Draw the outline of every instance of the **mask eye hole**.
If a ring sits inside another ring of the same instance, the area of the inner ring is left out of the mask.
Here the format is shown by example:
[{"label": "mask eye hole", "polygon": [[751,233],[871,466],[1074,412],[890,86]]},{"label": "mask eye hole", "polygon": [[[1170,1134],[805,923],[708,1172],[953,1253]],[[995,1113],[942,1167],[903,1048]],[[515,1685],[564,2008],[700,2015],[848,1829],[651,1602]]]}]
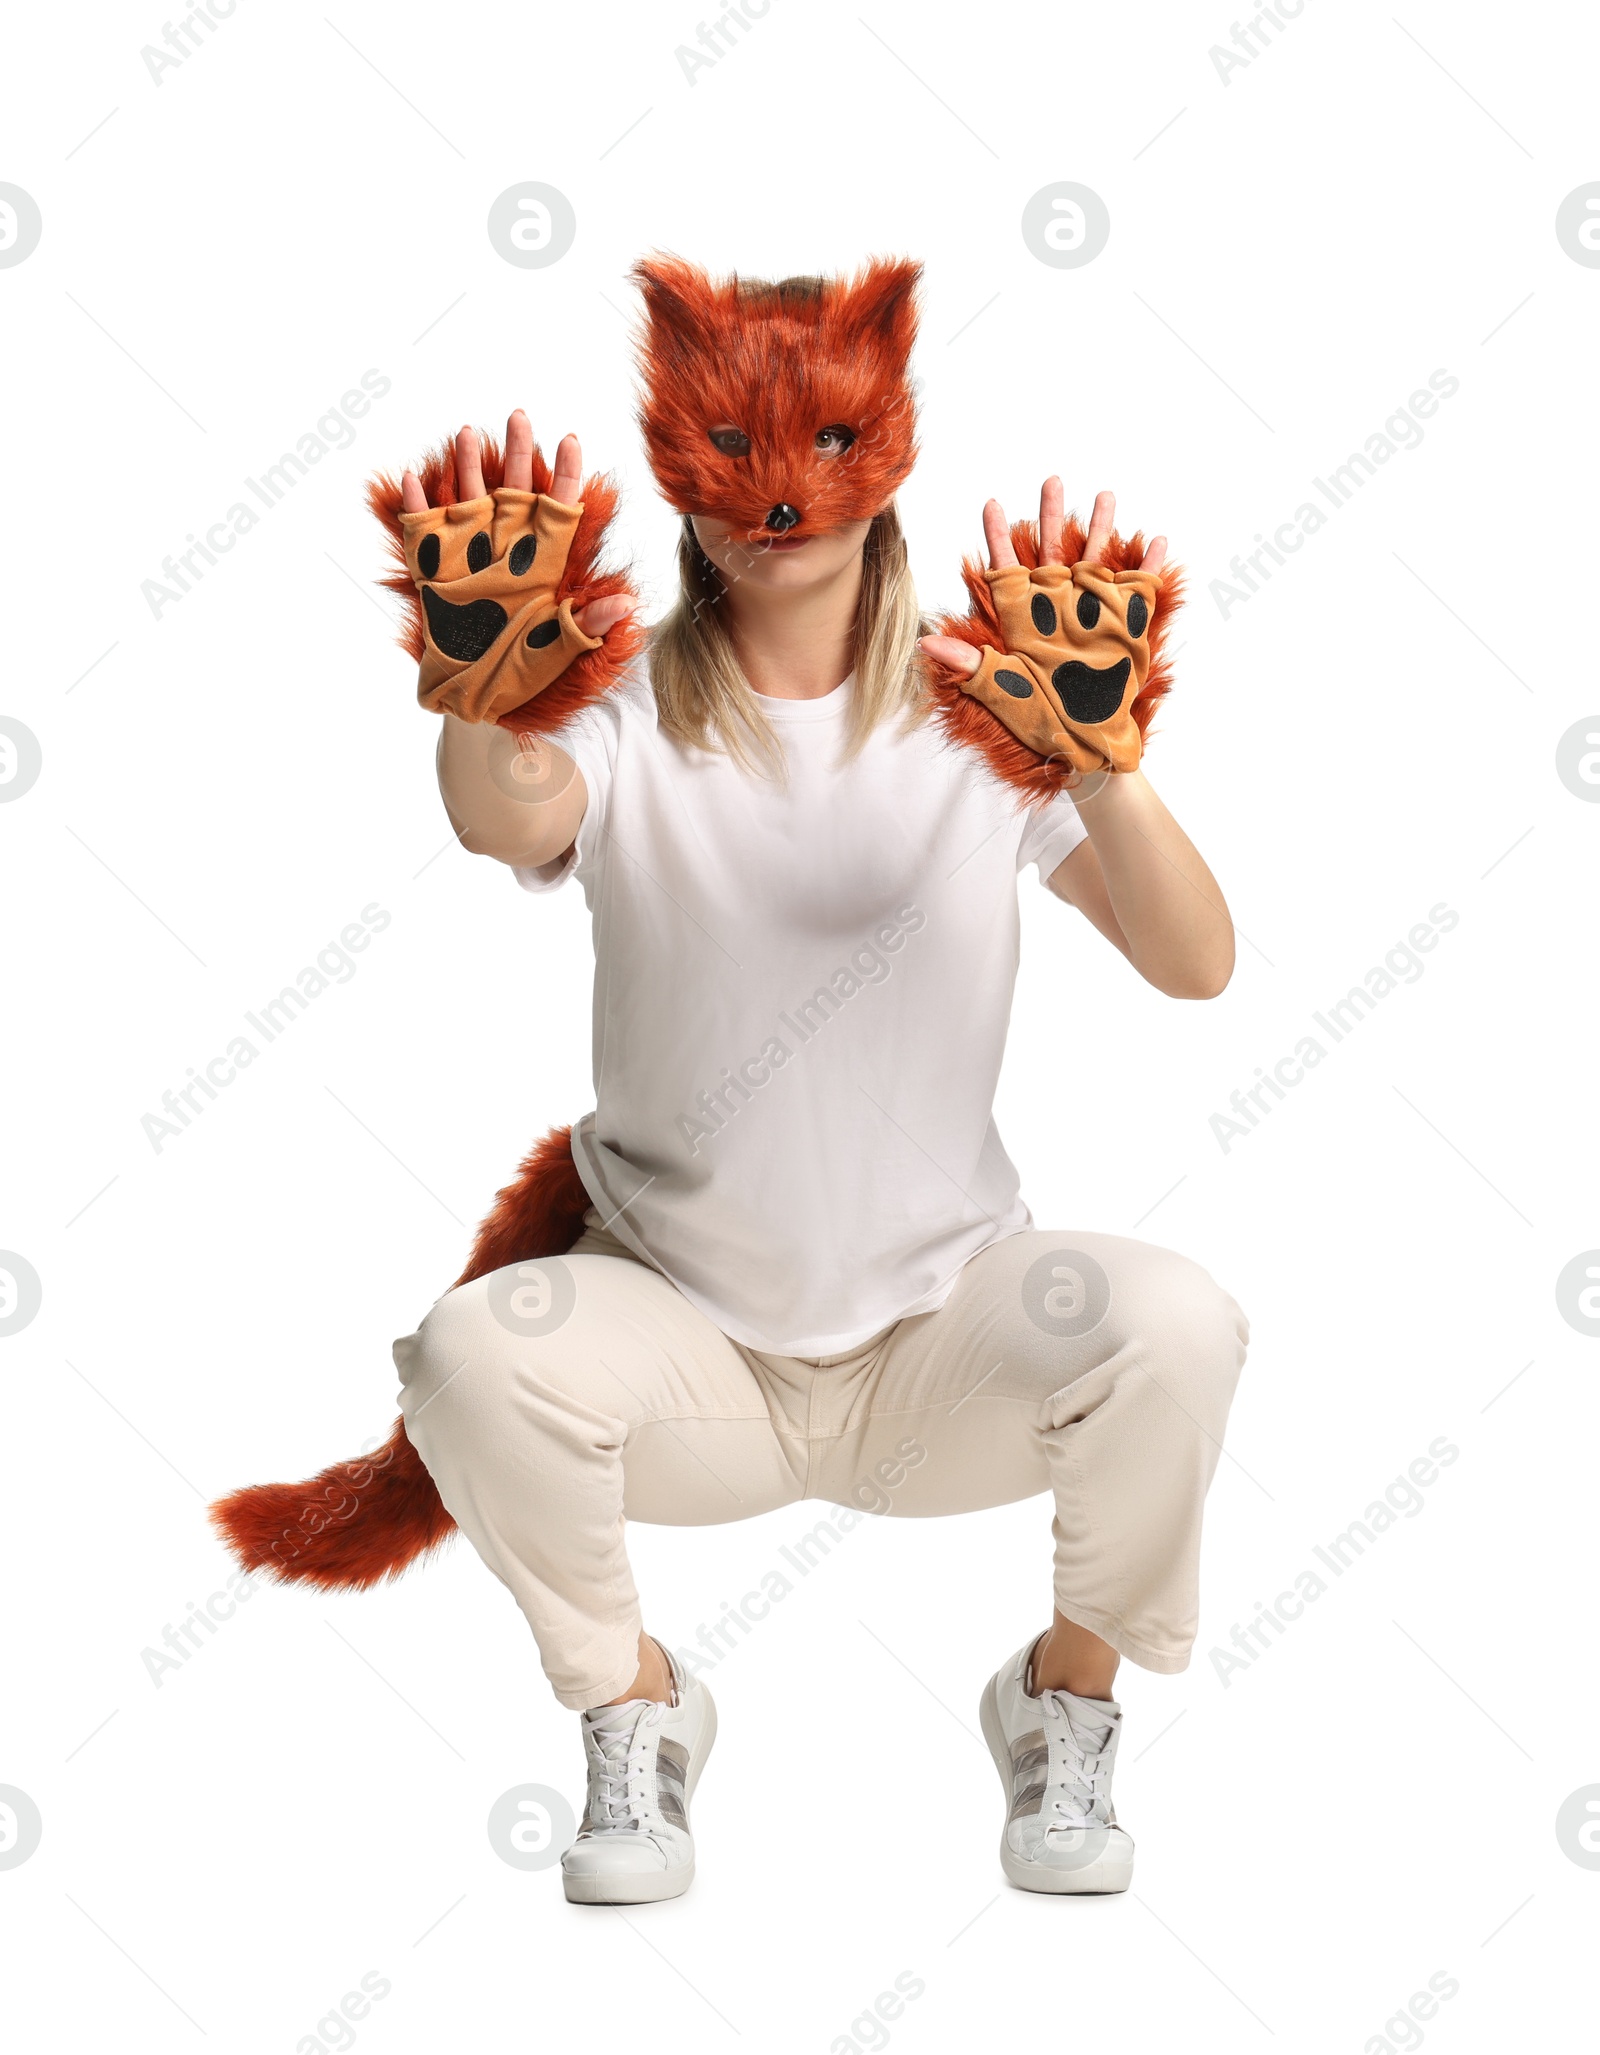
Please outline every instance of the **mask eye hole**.
[{"label": "mask eye hole", "polygon": [[849,448],[857,438],[854,430],[843,424],[832,424],[818,430],[815,439],[815,446],[819,453],[830,456],[840,454]]},{"label": "mask eye hole", "polygon": [[722,425],[709,429],[708,435],[715,448],[723,454],[736,457],[747,456],[752,446],[748,435],[736,427]]}]

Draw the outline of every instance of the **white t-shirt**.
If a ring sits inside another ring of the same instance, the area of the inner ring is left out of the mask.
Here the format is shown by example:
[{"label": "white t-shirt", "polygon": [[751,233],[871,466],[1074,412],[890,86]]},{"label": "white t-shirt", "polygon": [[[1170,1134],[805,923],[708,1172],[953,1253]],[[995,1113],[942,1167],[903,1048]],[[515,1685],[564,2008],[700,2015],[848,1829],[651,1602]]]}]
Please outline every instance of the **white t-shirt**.
[{"label": "white t-shirt", "polygon": [[903,1316],[941,1306],[966,1261],[992,1242],[1033,1225],[991,1117],[1020,950],[1016,874],[1033,862],[1044,880],[1085,835],[1069,796],[1027,810],[972,750],[947,743],[938,724],[881,724],[856,758],[839,762],[853,677],[819,700],[759,699],[786,749],[788,784],[743,771],[726,756],[685,748],[660,730],[645,657],[616,688],[551,737],[577,761],[588,790],[587,814],[566,860],[515,875],[529,890],[548,890],[576,874],[591,908],[596,955],[592,1056],[597,1107],[574,1126],[575,1166],[610,1232],[662,1271],[733,1340],[770,1352],[817,1356],[850,1350]]}]

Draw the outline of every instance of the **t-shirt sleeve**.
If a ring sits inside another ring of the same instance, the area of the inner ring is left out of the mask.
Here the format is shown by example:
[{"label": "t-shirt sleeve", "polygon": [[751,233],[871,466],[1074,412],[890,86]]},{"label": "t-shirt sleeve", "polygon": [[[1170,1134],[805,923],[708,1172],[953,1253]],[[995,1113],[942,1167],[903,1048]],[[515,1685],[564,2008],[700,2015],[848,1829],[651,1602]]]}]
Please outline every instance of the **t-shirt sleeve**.
[{"label": "t-shirt sleeve", "polygon": [[513,875],[524,888],[535,893],[553,890],[572,876],[591,873],[603,844],[628,684],[621,685],[550,733],[548,741],[571,757],[584,781],[588,803],[572,845],[563,856],[539,867],[513,866]]},{"label": "t-shirt sleeve", "polygon": [[1047,884],[1054,870],[1087,836],[1077,809],[1068,793],[1061,791],[1043,806],[1030,809],[1018,847],[1017,868],[1019,872],[1030,863],[1037,864],[1041,883]]}]

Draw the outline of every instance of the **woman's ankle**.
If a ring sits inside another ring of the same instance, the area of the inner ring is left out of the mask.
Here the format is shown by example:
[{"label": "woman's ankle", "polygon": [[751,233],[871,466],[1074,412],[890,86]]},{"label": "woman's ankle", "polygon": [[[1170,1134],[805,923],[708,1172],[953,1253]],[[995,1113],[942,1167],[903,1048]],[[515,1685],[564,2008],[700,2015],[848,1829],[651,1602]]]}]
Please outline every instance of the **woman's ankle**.
[{"label": "woman's ankle", "polygon": [[630,1685],[615,1698],[604,1703],[619,1704],[635,1699],[645,1699],[670,1704],[675,1696],[670,1662],[660,1644],[647,1634],[641,1633],[639,1643],[639,1667]]},{"label": "woman's ankle", "polygon": [[1110,1700],[1120,1659],[1118,1653],[1093,1633],[1057,1611],[1051,1626],[1040,1638],[1032,1651],[1030,1691],[1035,1696],[1048,1689],[1064,1690],[1084,1698]]}]

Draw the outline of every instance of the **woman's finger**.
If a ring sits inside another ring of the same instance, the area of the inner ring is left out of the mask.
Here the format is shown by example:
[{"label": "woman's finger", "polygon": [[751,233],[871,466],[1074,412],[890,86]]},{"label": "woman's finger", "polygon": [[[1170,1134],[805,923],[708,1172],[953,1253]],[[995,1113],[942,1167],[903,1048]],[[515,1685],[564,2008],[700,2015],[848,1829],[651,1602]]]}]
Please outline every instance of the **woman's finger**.
[{"label": "woman's finger", "polygon": [[579,503],[582,485],[582,470],[581,447],[577,435],[569,433],[563,437],[557,449],[550,487],[551,497],[569,506]]},{"label": "woman's finger", "polygon": [[427,511],[427,502],[425,494],[417,477],[408,469],[402,476],[402,506],[404,511],[411,513]]},{"label": "woman's finger", "polygon": [[575,609],[572,618],[582,633],[592,636],[600,637],[634,610],[635,602],[624,595],[613,595],[600,598],[579,609]]},{"label": "woman's finger", "polygon": [[517,408],[508,418],[506,431],[504,485],[515,490],[531,491],[533,436],[530,421],[524,410]]},{"label": "woman's finger", "polygon": [[1064,492],[1061,478],[1053,475],[1045,481],[1041,490],[1039,522],[1040,545],[1039,558],[1040,563],[1060,563],[1064,561],[1062,538],[1064,502]]},{"label": "woman's finger", "polygon": [[1112,528],[1115,505],[1114,495],[1108,491],[1101,491],[1095,498],[1089,528],[1081,561],[1090,564],[1099,563]]},{"label": "woman's finger", "polygon": [[1167,557],[1167,537],[1159,535],[1152,539],[1144,553],[1141,568],[1152,573],[1159,571]]},{"label": "woman's finger", "polygon": [[983,525],[990,558],[990,569],[998,569],[1014,566],[1018,561],[1011,543],[1007,518],[998,500],[992,498],[985,503],[983,511]]},{"label": "woman's finger", "polygon": [[464,425],[455,439],[455,464],[457,499],[462,502],[483,497],[485,490],[482,473],[478,440],[474,429]]},{"label": "woman's finger", "polygon": [[970,644],[960,639],[938,635],[930,635],[920,638],[918,646],[929,659],[964,676],[971,676],[978,670],[981,661],[978,651]]}]

